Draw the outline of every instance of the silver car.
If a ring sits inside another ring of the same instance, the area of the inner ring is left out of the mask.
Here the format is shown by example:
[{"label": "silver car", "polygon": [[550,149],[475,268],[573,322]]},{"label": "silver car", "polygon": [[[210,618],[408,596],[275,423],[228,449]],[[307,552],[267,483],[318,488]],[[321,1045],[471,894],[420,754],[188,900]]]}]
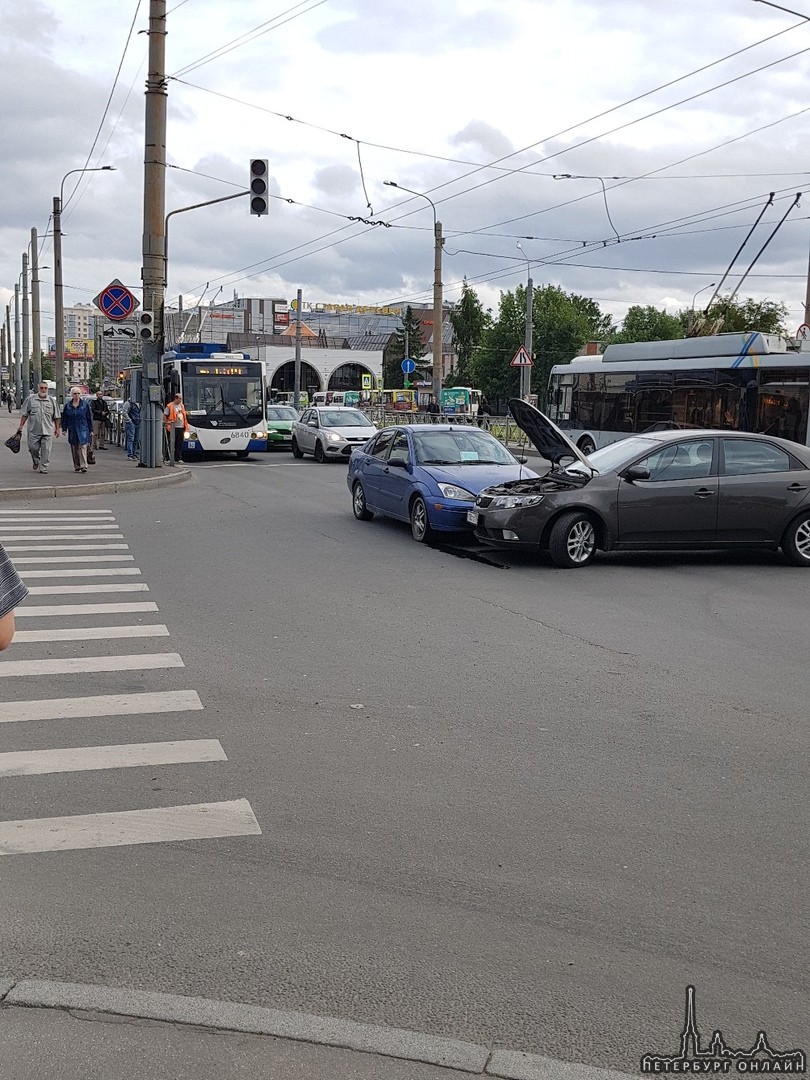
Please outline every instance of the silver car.
[{"label": "silver car", "polygon": [[355,408],[332,406],[306,408],[300,418],[292,426],[291,450],[294,457],[301,458],[307,453],[311,453],[317,462],[325,462],[331,459],[341,459],[348,461],[353,449],[363,445],[376,434],[377,428],[364,413]]}]

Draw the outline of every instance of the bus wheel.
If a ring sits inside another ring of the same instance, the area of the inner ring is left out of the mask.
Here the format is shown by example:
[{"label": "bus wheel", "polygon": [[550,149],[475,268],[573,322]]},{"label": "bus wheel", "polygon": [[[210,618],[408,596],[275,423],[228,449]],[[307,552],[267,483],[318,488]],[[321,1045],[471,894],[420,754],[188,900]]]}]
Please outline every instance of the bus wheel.
[{"label": "bus wheel", "polygon": [[247,449],[236,451],[236,455],[237,459],[247,459],[249,455],[249,450]]},{"label": "bus wheel", "polygon": [[589,436],[585,436],[577,443],[578,447],[583,454],[587,456],[596,451],[596,447],[594,442]]}]

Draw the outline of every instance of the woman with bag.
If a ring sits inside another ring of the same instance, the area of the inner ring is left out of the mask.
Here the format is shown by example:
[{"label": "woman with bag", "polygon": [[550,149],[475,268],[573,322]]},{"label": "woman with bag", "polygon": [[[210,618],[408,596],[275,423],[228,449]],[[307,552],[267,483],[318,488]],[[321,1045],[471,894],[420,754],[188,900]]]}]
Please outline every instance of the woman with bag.
[{"label": "woman with bag", "polygon": [[65,405],[62,412],[62,427],[68,434],[68,439],[71,449],[75,472],[87,473],[88,457],[88,447],[92,440],[93,428],[93,419],[89,404],[82,399],[79,387],[72,387],[70,399]]}]

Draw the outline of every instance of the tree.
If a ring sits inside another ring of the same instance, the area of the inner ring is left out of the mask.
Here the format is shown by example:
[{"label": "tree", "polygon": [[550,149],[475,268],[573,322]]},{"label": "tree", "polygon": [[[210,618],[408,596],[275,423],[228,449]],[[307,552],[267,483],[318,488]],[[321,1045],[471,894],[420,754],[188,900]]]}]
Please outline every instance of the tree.
[{"label": "tree", "polygon": [[756,331],[767,334],[788,335],[786,323],[788,311],[783,303],[771,301],[758,301],[749,297],[743,301],[718,299],[706,311],[695,313],[690,310],[679,312],[685,332],[692,336],[707,336],[720,333],[747,333]]},{"label": "tree", "polygon": [[[605,339],[610,332],[611,318],[602,313],[597,303],[589,298],[567,293],[556,286],[545,286],[533,290],[533,350],[532,389],[542,401],[551,367],[555,364],[569,362],[588,341]],[[484,330],[481,347],[474,355],[471,365],[477,387],[492,401],[519,394],[519,369],[509,366],[513,357],[525,338],[526,288],[519,285],[514,292],[502,293],[497,318]]]},{"label": "tree", "polygon": [[421,324],[409,304],[406,309],[399,328],[394,331],[394,335],[384,352],[383,367],[384,385],[386,389],[394,389],[403,388],[405,376],[401,368],[402,360],[407,356],[417,361],[416,371],[408,378],[411,383],[429,376],[430,366],[418,363],[425,353],[421,333]]},{"label": "tree", "polygon": [[101,388],[101,367],[99,362],[97,359],[91,366],[88,379],[88,382],[91,392],[95,393],[99,389]]},{"label": "tree", "polygon": [[453,331],[453,343],[457,358],[455,370],[450,373],[445,381],[445,385],[472,385],[472,357],[481,344],[485,330],[492,322],[490,313],[484,309],[475,291],[469,287],[465,278],[462,285],[462,297],[449,316]]},{"label": "tree", "polygon": [[621,325],[621,329],[611,333],[608,344],[618,343],[641,342],[676,339],[684,337],[684,326],[681,314],[669,315],[666,311],[650,306],[635,305],[629,308]]}]

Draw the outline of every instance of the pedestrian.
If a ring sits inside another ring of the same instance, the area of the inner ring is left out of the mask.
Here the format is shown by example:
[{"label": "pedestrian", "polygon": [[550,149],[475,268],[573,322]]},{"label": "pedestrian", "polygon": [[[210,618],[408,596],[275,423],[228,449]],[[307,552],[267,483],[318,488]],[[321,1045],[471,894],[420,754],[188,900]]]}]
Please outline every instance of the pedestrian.
[{"label": "pedestrian", "polygon": [[125,422],[126,446],[127,457],[131,460],[137,460],[136,448],[139,448],[139,438],[141,418],[141,408],[140,403],[129,398],[124,404],[122,410],[122,416]]},{"label": "pedestrian", "polygon": [[110,412],[109,405],[103,395],[103,391],[99,388],[91,404],[93,426],[94,448],[100,450],[106,450],[107,427],[110,422]]},{"label": "pedestrian", "polygon": [[49,395],[47,382],[40,382],[37,394],[30,394],[23,405],[18,431],[22,433],[24,426],[28,425],[27,439],[34,470],[44,474],[48,473],[53,438],[60,436],[61,410],[56,400]]},{"label": "pedestrian", "polygon": [[12,411],[13,403],[13,395],[11,389],[9,388],[6,394],[6,401],[9,413],[13,412]]},{"label": "pedestrian", "polygon": [[90,404],[82,399],[79,387],[72,387],[70,395],[70,399],[64,407],[62,414],[62,426],[67,433],[72,455],[75,472],[87,473],[88,449],[93,437],[93,418]]},{"label": "pedestrian", "polygon": [[12,642],[15,629],[14,609],[23,601],[28,594],[28,589],[21,580],[8,555],[0,543],[0,651],[5,650]]},{"label": "pedestrian", "polygon": [[187,427],[187,416],[180,392],[176,392],[173,401],[169,403],[164,411],[166,432],[169,438],[169,463],[173,465],[182,461],[182,455],[184,435]]}]

